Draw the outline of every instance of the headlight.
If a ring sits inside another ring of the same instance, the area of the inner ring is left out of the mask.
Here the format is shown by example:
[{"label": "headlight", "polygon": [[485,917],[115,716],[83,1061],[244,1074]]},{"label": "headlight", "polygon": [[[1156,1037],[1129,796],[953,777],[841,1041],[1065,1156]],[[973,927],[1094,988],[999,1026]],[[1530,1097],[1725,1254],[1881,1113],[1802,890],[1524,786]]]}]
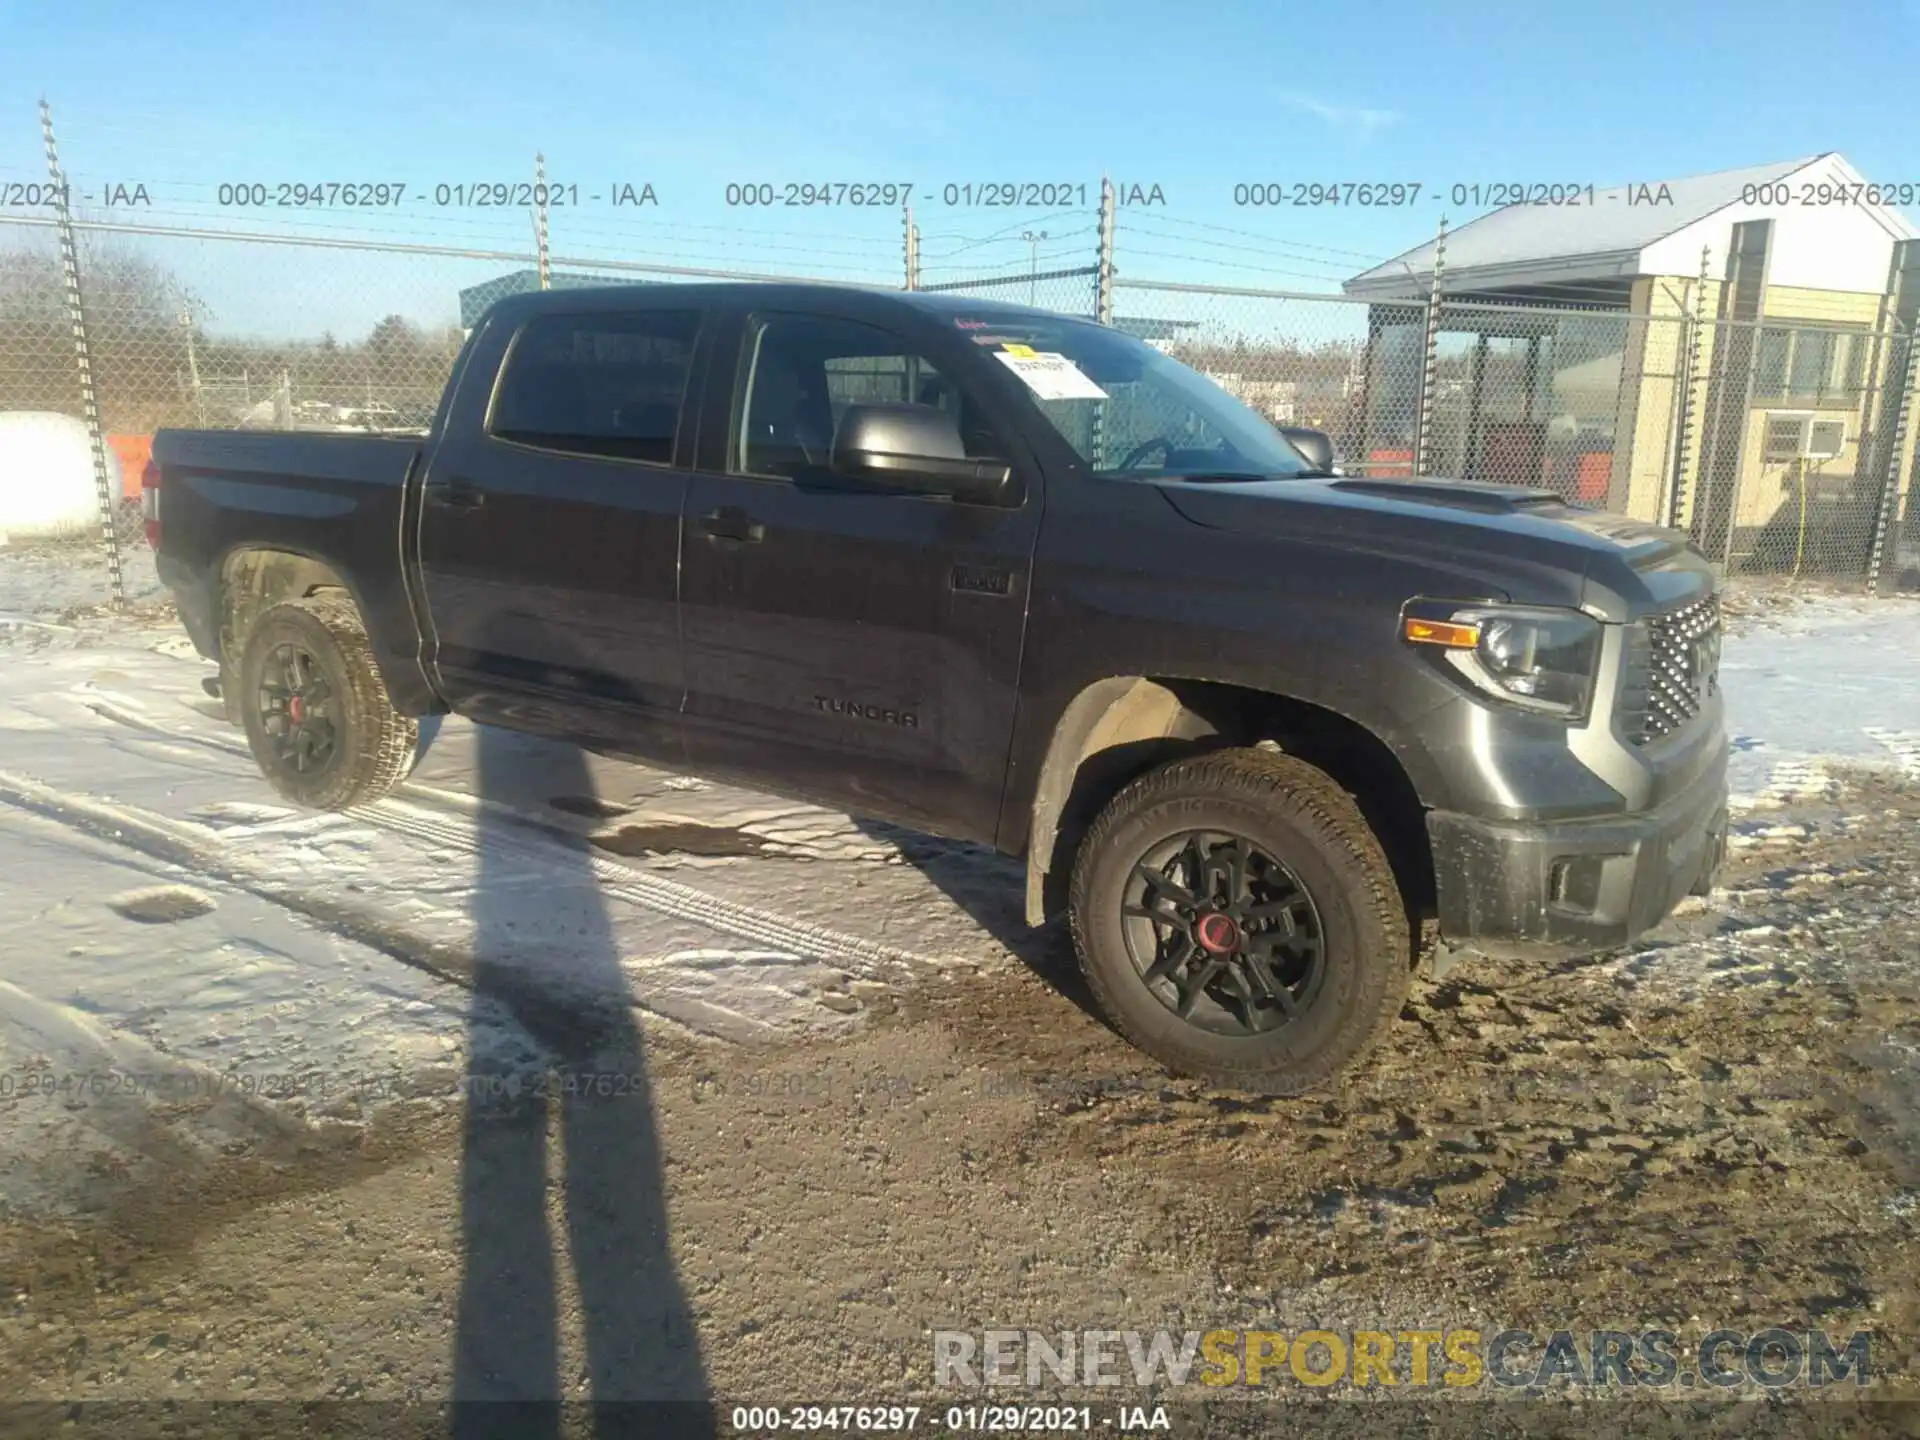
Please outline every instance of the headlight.
[{"label": "headlight", "polygon": [[1456,672],[1480,689],[1518,706],[1572,720],[1584,718],[1592,697],[1602,635],[1600,624],[1585,613],[1568,609],[1415,600],[1403,607],[1401,633],[1407,642],[1434,648]]}]

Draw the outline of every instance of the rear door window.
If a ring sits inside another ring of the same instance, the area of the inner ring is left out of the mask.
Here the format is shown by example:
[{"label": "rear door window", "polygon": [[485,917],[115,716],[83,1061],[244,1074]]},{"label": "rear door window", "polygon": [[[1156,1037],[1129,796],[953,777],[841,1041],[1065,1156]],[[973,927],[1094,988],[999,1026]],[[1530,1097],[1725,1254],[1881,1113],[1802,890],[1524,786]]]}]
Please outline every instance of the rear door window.
[{"label": "rear door window", "polygon": [[672,465],[701,314],[692,310],[660,310],[609,314],[540,316],[528,322],[513,342],[491,412],[488,432],[496,439],[543,450]]}]

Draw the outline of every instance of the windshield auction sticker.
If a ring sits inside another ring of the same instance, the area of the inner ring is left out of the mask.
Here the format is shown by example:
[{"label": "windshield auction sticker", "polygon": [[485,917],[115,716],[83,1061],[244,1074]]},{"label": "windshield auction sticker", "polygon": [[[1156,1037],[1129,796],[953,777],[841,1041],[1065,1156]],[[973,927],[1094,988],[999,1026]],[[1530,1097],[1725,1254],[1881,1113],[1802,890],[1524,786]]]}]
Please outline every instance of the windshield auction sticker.
[{"label": "windshield auction sticker", "polygon": [[1038,398],[1050,400],[1087,399],[1107,399],[1105,392],[1063,355],[1055,352],[1036,352],[1022,345],[1018,354],[1013,348],[996,352],[996,357],[1019,377]]}]

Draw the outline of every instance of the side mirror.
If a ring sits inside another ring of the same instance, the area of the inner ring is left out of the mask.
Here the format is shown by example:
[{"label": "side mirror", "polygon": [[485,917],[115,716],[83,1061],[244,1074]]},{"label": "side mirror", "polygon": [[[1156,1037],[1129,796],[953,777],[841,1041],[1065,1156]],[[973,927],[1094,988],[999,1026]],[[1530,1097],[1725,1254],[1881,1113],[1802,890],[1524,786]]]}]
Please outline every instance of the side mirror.
[{"label": "side mirror", "polygon": [[1015,489],[1012,468],[1004,461],[968,459],[956,420],[935,407],[902,403],[873,403],[848,406],[837,425],[830,466],[836,474],[881,488],[952,497],[971,504],[1006,504]]},{"label": "side mirror", "polygon": [[1309,464],[1316,470],[1331,473],[1336,472],[1336,460],[1331,438],[1324,432],[1306,427],[1278,426],[1283,437],[1308,460]]}]

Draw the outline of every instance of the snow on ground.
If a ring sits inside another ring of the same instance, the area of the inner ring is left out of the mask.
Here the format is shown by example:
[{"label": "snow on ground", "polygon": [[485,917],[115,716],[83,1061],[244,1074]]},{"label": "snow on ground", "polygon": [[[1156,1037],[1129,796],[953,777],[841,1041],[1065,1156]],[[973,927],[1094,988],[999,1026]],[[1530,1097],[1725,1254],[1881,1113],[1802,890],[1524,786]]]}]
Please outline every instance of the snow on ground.
[{"label": "snow on ground", "polygon": [[[131,617],[76,610],[104,599],[104,574],[89,548],[0,548],[0,981],[0,1208],[73,1209],[100,1202],[102,1172],[138,1176],[235,1143],[333,1122],[363,1123],[396,1094],[455,1096],[464,1066],[483,1052],[539,1064],[540,1048],[513,1018],[510,1001],[616,1002],[715,1043],[745,1044],[854,1026],[877,998],[951,965],[997,966],[1023,945],[1018,867],[973,849],[912,838],[820,809],[637,767],[450,719],[432,729],[414,777],[394,797],[349,816],[301,813],[278,802],[200,682],[211,671],[161,611],[146,550],[128,552]],[[1920,602],[1824,598],[1733,623],[1724,654],[1740,843],[1781,843],[1767,809],[1828,791],[1832,762],[1898,764],[1920,779]]]},{"label": "snow on ground", "polygon": [[1730,781],[1736,809],[1749,809],[1824,794],[1831,786],[1827,768],[1833,762],[1876,765],[1894,764],[1920,780],[1920,599],[1833,597],[1811,599],[1775,613],[1737,620],[1730,627],[1722,668],[1732,746]]},{"label": "snow on ground", "polygon": [[[74,607],[101,605],[110,597],[109,573],[103,550],[91,545],[40,544],[14,539],[0,542],[0,616],[37,616],[44,621]],[[156,574],[151,550],[143,542],[122,545],[122,574],[128,600],[135,604],[162,599],[165,593]]]},{"label": "snow on ground", "polygon": [[[1777,813],[1785,806],[1821,805],[1842,795],[1839,771],[1847,767],[1891,768],[1920,784],[1920,599],[1816,596],[1731,623],[1721,664],[1730,730],[1730,844],[1737,849],[1751,847],[1790,852],[1812,841],[1814,822]],[[1726,931],[1661,957],[1670,977],[1687,973],[1692,962],[1722,970],[1738,940]],[[1828,929],[1841,917],[1824,917]]]},{"label": "snow on ground", "polygon": [[[270,1112],[284,1106],[294,1117],[351,1116],[387,1080],[454,1092],[471,1038],[502,1036],[503,1010],[423,971],[392,964],[382,955],[263,899],[28,813],[13,811],[0,828],[6,878],[0,917],[7,936],[0,992],[0,1111],[9,1110],[8,1143],[0,1147],[0,1197],[24,1209],[84,1209],[98,1199],[91,1176],[109,1162],[138,1170],[239,1141],[255,1142],[280,1127]],[[183,1126],[165,1117],[175,1108],[211,1108]],[[40,1163],[47,1154],[63,1157],[57,1168]]]},{"label": "snow on ground", "polygon": [[475,1053],[502,1048],[532,1066],[542,1055],[507,1006],[618,1002],[711,1042],[745,1044],[844,1029],[888,992],[940,968],[1008,961],[968,908],[974,890],[1019,896],[1003,862],[964,847],[924,847],[931,864],[907,864],[892,835],[827,811],[592,757],[565,747],[451,720],[432,727],[412,780],[394,797],[351,816],[301,813],[278,801],[200,681],[211,673],[168,617],[152,612],[151,560],[129,552],[130,617],[98,614],[106,586],[96,555],[81,545],[0,548],[0,1130],[0,1208],[73,1209],[111,1197],[99,1175],[139,1176],[282,1130],[334,1120],[365,1121],[397,1095],[455,1097]]}]

